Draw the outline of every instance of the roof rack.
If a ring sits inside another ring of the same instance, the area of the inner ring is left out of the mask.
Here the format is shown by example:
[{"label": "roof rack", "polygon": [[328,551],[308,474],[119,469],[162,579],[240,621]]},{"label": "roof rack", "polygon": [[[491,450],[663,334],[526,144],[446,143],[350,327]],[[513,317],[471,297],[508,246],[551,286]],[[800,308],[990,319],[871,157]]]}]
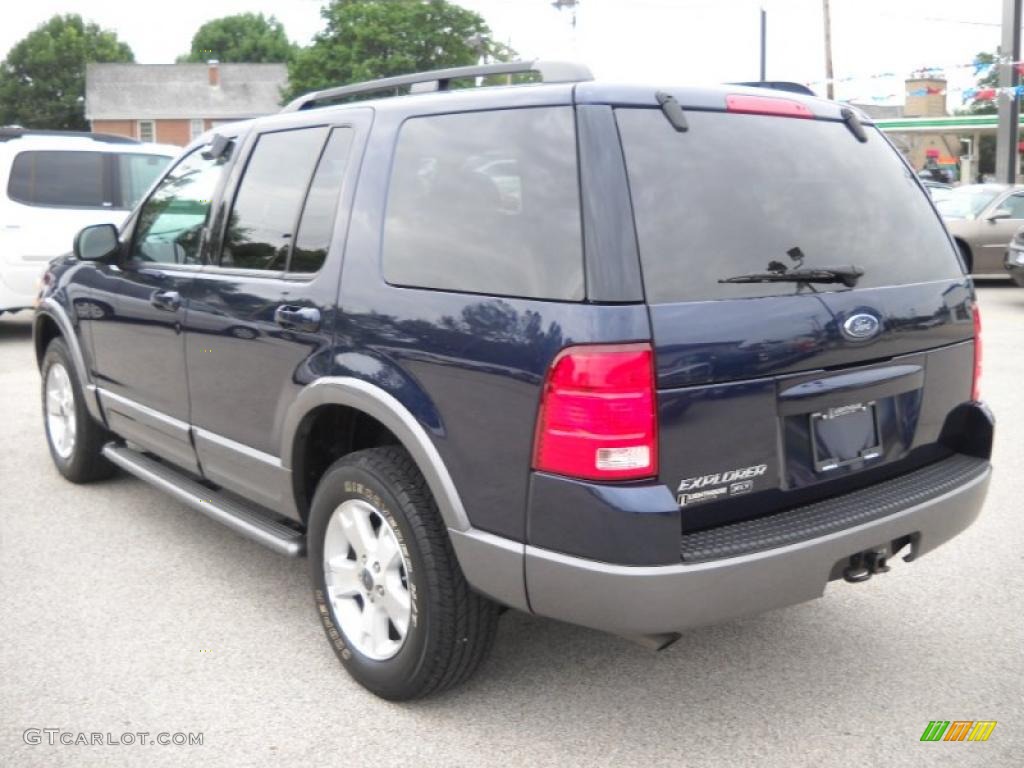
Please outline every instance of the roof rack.
[{"label": "roof rack", "polygon": [[532,60],[451,68],[385,78],[354,84],[330,88],[309,93],[295,99],[282,108],[281,112],[291,112],[314,108],[319,102],[336,100],[348,96],[386,91],[409,86],[412,93],[439,91],[448,91],[452,80],[502,75],[507,75],[537,72],[544,83],[568,83],[592,80],[593,76],[589,68],[581,64],[571,62]]},{"label": "roof rack", "polygon": [[813,90],[803,84],[790,81],[753,81],[751,82],[738,82],[728,83],[728,85],[761,88],[784,91],[805,95],[816,96]]},{"label": "roof rack", "polygon": [[0,142],[7,141],[25,136],[49,136],[83,138],[87,138],[106,143],[135,144],[143,143],[131,137],[112,134],[82,131],[72,131],[25,128],[14,126],[0,126]]}]

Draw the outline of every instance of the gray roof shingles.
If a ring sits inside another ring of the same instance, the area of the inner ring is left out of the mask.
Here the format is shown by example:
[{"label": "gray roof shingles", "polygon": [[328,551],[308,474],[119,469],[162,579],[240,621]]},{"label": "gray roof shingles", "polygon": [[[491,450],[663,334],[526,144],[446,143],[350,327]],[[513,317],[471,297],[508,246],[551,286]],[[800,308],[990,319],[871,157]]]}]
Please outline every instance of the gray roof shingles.
[{"label": "gray roof shingles", "polygon": [[280,110],[281,92],[287,82],[287,67],[283,64],[224,63],[218,65],[220,72],[220,86],[209,86],[207,63],[191,64],[88,64],[86,74],[86,119],[93,120],[209,118],[214,119],[239,119],[272,113]]}]

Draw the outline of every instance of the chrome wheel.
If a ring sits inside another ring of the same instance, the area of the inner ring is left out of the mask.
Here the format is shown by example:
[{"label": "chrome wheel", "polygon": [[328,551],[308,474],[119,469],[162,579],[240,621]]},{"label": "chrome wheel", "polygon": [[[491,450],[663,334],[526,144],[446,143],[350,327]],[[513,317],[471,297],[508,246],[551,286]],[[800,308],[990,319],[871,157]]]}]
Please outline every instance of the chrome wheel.
[{"label": "chrome wheel", "polygon": [[409,629],[412,612],[408,578],[408,566],[393,528],[374,506],[362,499],[349,499],[335,509],[328,522],[324,538],[323,565],[328,595],[335,619],[350,645],[371,660],[385,660],[394,657],[402,648]]},{"label": "chrome wheel", "polygon": [[54,362],[48,370],[45,387],[45,411],[47,431],[54,450],[61,459],[68,459],[74,450],[77,427],[73,387],[67,370],[60,362]]}]

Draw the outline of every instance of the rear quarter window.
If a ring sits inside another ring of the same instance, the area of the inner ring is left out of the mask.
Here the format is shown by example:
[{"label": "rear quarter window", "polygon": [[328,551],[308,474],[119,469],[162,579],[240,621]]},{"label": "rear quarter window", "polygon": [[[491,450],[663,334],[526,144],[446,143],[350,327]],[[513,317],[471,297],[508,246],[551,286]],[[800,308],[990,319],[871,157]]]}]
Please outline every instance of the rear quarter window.
[{"label": "rear quarter window", "polygon": [[19,153],[13,160],[8,186],[8,198],[27,205],[81,208],[94,208],[113,207],[113,202],[105,176],[104,154],[97,152],[72,151],[25,151]]},{"label": "rear quarter window", "polygon": [[[618,109],[616,113],[626,159],[647,298],[653,303],[754,297],[844,289],[833,284],[798,285],[791,283],[722,284],[719,280],[742,274],[767,271],[771,263],[807,269],[853,265],[863,269],[857,288],[896,285],[959,277],[962,273],[954,250],[925,193],[881,134],[868,126],[868,142],[858,142],[842,122],[687,110],[689,132],[676,132],[658,109]],[[795,247],[804,258],[798,264],[790,253]]]},{"label": "rear quarter window", "polygon": [[584,295],[583,263],[574,117],[570,107],[552,107],[429,116],[409,119],[400,130],[395,154],[384,226],[382,263],[386,281],[394,285],[496,295],[580,301]]}]

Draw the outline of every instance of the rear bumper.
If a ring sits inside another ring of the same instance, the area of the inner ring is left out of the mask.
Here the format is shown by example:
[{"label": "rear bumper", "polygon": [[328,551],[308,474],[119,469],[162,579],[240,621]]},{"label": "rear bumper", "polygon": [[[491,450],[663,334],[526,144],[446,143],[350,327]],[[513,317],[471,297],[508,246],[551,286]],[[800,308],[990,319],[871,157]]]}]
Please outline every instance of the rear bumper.
[{"label": "rear bumper", "polygon": [[771,549],[704,562],[664,566],[620,566],[589,560],[529,546],[525,546],[525,577],[530,609],[537,614],[621,635],[631,636],[668,634],[803,602],[822,596],[829,579],[834,578],[850,555],[911,539],[913,558],[939,547],[971,525],[978,516],[987,492],[992,469],[986,464],[971,479],[946,492],[919,503],[911,502],[897,512],[814,538]]}]

